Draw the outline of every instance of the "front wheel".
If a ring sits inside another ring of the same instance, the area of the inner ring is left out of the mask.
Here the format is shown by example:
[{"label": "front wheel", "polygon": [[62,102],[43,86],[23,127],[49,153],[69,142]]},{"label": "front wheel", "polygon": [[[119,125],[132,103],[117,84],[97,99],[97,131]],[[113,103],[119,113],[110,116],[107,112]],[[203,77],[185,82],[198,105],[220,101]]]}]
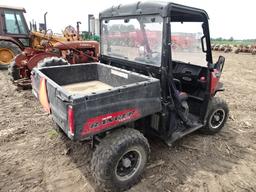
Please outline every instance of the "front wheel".
[{"label": "front wheel", "polygon": [[134,129],[127,128],[115,131],[112,133],[107,135],[103,140],[97,147],[93,155],[92,162],[92,170],[95,178],[100,187],[106,190],[117,191],[121,191],[125,190],[129,188],[135,184],[140,180],[141,176],[147,162],[150,150],[148,142],[146,138],[138,131]]},{"label": "front wheel", "polygon": [[222,99],[217,97],[213,97],[209,102],[207,116],[206,121],[207,119],[207,122],[205,126],[201,129],[199,130],[203,133],[208,134],[214,134],[220,131],[223,127],[227,120],[229,113],[229,109],[227,103]]},{"label": "front wheel", "polygon": [[0,68],[7,68],[8,66],[14,58],[17,55],[21,53],[21,49],[15,44],[9,41],[0,40]]}]

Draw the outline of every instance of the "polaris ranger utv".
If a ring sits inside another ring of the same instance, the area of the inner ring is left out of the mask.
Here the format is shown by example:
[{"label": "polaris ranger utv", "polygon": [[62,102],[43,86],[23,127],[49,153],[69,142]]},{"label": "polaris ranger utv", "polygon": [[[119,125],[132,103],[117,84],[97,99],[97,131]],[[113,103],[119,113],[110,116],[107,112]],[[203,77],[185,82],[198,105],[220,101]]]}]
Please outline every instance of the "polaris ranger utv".
[{"label": "polaris ranger utv", "polygon": [[92,169],[97,182],[106,189],[113,190],[125,190],[138,182],[146,165],[150,149],[148,141],[144,135],[150,134],[161,138],[166,144],[170,145],[178,139],[196,130],[209,134],[214,134],[220,131],[226,122],[228,115],[228,105],[221,99],[215,97],[216,93],[223,90],[223,85],[219,82],[225,59],[221,55],[215,64],[213,64],[212,57],[207,13],[203,10],[172,3],[140,2],[134,4],[112,7],[100,13],[101,45],[101,63],[96,63],[60,66],[34,69],[32,73],[33,92],[47,111],[51,113],[55,122],[67,135],[71,140],[90,140],[97,145],[92,160]]}]

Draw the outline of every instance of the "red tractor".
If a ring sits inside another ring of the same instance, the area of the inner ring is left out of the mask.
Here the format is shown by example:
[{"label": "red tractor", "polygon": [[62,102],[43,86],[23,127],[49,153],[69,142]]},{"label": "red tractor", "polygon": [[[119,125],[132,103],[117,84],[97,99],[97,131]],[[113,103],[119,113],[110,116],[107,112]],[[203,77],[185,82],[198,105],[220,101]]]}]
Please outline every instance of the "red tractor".
[{"label": "red tractor", "polygon": [[193,48],[193,47],[197,40],[196,39],[196,35],[193,33],[173,33],[171,39],[173,46],[174,49],[189,49]]},{"label": "red tractor", "polygon": [[[24,47],[21,53],[16,55],[12,61],[9,66],[9,72],[10,78],[15,84],[24,88],[29,88],[31,85],[30,75],[31,71],[34,67],[41,67],[50,66],[71,64],[82,63],[94,62],[98,61],[99,47],[99,43],[96,41],[86,41],[80,40],[79,33],[79,26],[80,22],[77,22],[77,30],[71,26],[66,27],[63,33],[63,36],[57,36],[52,34],[54,33],[50,30],[45,30],[45,32],[31,32],[32,38],[31,36],[32,45],[34,46]],[[43,25],[46,26],[46,23]]]},{"label": "red tractor", "polygon": [[63,36],[52,35],[50,36],[46,34],[46,12],[44,15],[44,23],[40,24],[40,29],[38,32],[36,24],[30,24],[30,31],[24,16],[26,12],[24,8],[17,7],[5,6],[0,5],[0,68],[4,68],[8,67],[12,60],[26,48],[31,48],[39,50],[43,50],[45,48],[41,44],[43,41],[51,39],[50,43],[54,45],[54,44],[60,41],[62,42],[66,41],[70,41],[79,40],[79,34],[71,33],[74,28],[67,27],[64,32]]},{"label": "red tractor", "polygon": [[51,38],[47,41],[42,42],[44,45],[44,49],[25,48],[25,49],[21,54],[17,55],[13,61],[10,65],[9,70],[9,74],[12,81],[19,86],[24,87],[22,88],[30,87],[31,84],[30,77],[31,70],[35,67],[42,67],[60,65],[72,64],[81,63],[96,62],[98,61],[99,47],[99,43],[95,41],[76,41],[58,42],[53,45],[51,43]]},{"label": "red tractor", "polygon": [[[99,43],[95,41],[80,41],[79,26],[80,22],[77,22],[77,29],[70,26],[66,27],[62,36],[53,35],[52,30],[47,30],[46,23],[46,12],[44,15],[44,24],[40,24],[40,29],[38,32],[35,24],[30,24],[30,31],[24,16],[25,10],[24,8],[5,6],[0,6],[0,68],[4,68],[9,67],[9,73],[12,80],[19,85],[26,86],[30,86],[30,73],[33,68],[39,66],[48,66],[65,64],[84,63],[94,61],[98,61],[99,47]],[[45,64],[39,63],[43,60]]]},{"label": "red tractor", "polygon": [[19,86],[24,87],[22,88],[30,87],[31,82],[30,77],[31,70],[35,67],[43,67],[50,66],[71,64],[82,63],[94,62],[98,61],[99,43],[95,41],[75,41],[59,42],[52,45],[50,39],[44,42],[44,49],[40,49],[26,48],[21,54],[17,55],[13,61],[10,65],[9,70],[9,74],[12,81]]}]

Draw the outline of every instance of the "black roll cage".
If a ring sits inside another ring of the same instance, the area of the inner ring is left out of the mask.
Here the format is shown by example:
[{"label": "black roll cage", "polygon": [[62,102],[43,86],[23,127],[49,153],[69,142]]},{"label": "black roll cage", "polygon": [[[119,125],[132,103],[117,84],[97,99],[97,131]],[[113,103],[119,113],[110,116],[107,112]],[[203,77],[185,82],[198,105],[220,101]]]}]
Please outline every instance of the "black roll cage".
[{"label": "black roll cage", "polygon": [[170,44],[171,26],[170,27],[171,21],[180,21],[178,22],[186,21],[190,22],[194,21],[203,22],[203,31],[205,38],[207,47],[206,54],[206,59],[207,63],[212,64],[212,58],[208,20],[209,19],[207,14],[204,10],[190,7],[173,3],[161,2],[162,3],[147,2],[143,3],[141,2],[123,6],[121,5],[114,7],[114,6],[100,13],[100,34],[102,34],[102,21],[106,19],[121,19],[134,17],[139,16],[149,16],[158,15],[163,18],[162,45],[162,55],[160,68],[159,66],[148,65],[144,64],[142,65],[135,62],[125,60],[120,58],[116,58],[100,54],[102,60],[108,63],[117,62],[129,68],[135,68],[135,70],[141,70],[146,69],[150,72],[155,72],[162,73],[163,70],[166,70],[169,74],[172,73],[170,60],[171,56],[171,52],[169,48]]},{"label": "black roll cage", "polygon": [[[204,112],[200,116],[201,121],[204,121],[208,104],[210,97],[210,67],[212,63],[212,57],[210,41],[210,35],[208,21],[208,15],[204,10],[181,5],[172,3],[142,3],[138,2],[137,4],[132,4],[130,5],[113,7],[104,11],[100,15],[100,24],[101,26],[104,19],[122,19],[130,17],[143,16],[147,16],[160,15],[163,19],[162,44],[162,48],[161,65],[157,66],[142,64],[133,61],[125,60],[126,59],[112,57],[101,54],[100,56],[102,62],[122,68],[152,76],[156,77],[160,80],[161,84],[163,107],[163,114],[167,114],[168,114],[170,109],[174,108],[174,101],[171,96],[170,89],[170,82],[173,83],[173,70],[172,72],[173,61],[169,58],[171,58],[171,51],[170,47],[171,43],[171,39],[169,38],[171,34],[171,23],[176,21],[181,22],[203,22],[202,26],[205,40],[206,44],[206,50],[202,51],[206,53],[206,62],[208,63],[207,82],[207,93],[204,99],[202,106]],[[166,115],[162,121],[165,125],[162,127],[168,127],[170,119]],[[166,130],[160,130],[163,136],[167,133]],[[102,33],[102,29],[100,26],[100,34]]]},{"label": "black roll cage", "polygon": [[171,21],[177,21],[181,22],[184,21],[190,22],[194,21],[203,22],[203,31],[206,42],[207,47],[206,51],[206,60],[210,65],[212,62],[212,58],[208,20],[209,19],[207,14],[204,10],[190,7],[173,3],[163,3],[165,2],[157,3],[150,3],[148,2],[144,3],[138,2],[138,3],[122,6],[112,7],[100,13],[100,34],[102,34],[102,21],[105,19],[122,19],[132,17],[141,16],[145,15],[146,16],[160,15],[163,19],[162,50],[162,58],[160,67],[158,66],[147,65],[145,64],[141,65],[137,65],[136,62],[129,61],[119,58],[115,58],[104,55],[100,55],[102,59],[110,63],[113,61],[118,61],[123,64],[128,66],[128,67],[140,69],[146,68],[151,71],[160,71],[163,69],[168,69],[171,63],[166,62],[171,56],[171,52],[169,51],[171,30],[170,32],[170,25]]}]

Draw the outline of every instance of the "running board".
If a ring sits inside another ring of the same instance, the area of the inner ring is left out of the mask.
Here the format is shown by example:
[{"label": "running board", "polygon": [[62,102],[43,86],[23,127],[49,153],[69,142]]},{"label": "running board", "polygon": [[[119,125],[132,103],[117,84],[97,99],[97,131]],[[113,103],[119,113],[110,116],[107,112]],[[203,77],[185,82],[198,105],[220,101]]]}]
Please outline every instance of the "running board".
[{"label": "running board", "polygon": [[179,139],[185,136],[186,135],[187,135],[203,127],[203,124],[197,124],[197,125],[189,129],[188,128],[183,131],[180,131],[174,132],[170,138],[165,140],[165,142],[170,148],[174,142]]}]

